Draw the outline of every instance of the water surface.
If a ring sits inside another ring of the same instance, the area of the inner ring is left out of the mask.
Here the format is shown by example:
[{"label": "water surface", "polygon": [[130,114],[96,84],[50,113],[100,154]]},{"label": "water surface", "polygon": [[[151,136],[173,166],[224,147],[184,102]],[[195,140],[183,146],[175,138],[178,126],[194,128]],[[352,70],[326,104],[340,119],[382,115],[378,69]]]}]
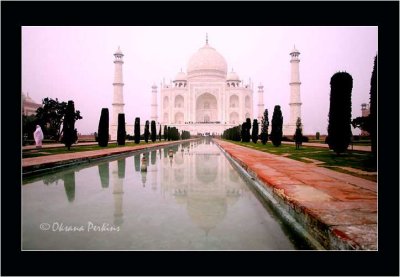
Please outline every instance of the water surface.
[{"label": "water surface", "polygon": [[[97,162],[90,166],[79,166],[43,176],[25,180],[22,189],[22,249],[27,250],[176,250],[289,250],[304,247],[302,242],[297,241],[293,236],[259,199],[217,146],[210,139],[182,143],[177,145],[129,156],[122,157],[117,160]],[[142,161],[144,155],[146,160]]]}]

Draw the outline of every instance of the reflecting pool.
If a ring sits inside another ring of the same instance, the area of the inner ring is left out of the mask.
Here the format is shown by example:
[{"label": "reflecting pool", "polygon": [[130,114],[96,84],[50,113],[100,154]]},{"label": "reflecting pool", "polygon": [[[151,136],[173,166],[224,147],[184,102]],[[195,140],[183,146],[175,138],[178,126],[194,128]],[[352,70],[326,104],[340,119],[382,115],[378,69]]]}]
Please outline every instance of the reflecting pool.
[{"label": "reflecting pool", "polygon": [[22,188],[22,250],[228,250],[288,250],[305,248],[270,210],[238,172],[214,142],[208,139],[187,142],[164,148],[122,157],[116,160],[107,160],[67,169],[38,177],[26,179]]}]

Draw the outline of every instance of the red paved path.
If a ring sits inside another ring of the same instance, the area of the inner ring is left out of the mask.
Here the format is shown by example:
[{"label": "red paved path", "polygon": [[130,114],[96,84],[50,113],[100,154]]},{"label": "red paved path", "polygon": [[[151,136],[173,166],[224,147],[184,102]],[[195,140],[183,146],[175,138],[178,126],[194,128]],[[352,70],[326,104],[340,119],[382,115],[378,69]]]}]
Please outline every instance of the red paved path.
[{"label": "red paved path", "polygon": [[[167,142],[162,142],[147,144],[143,144],[135,146],[129,146],[114,148],[108,148],[97,150],[77,152],[61,154],[48,155],[22,159],[22,167],[24,173],[30,171],[62,165],[79,161],[104,157],[143,149],[155,147],[161,145],[180,143],[183,141],[165,141]],[[94,143],[89,143],[85,145],[93,144]],[[61,146],[65,147],[64,145]]]},{"label": "red paved path", "polygon": [[366,249],[373,250],[377,249],[377,183],[317,166],[309,163],[304,163],[287,158],[240,146],[225,141],[215,140],[223,149],[249,172],[256,176],[267,186],[272,188],[275,198],[287,208],[289,213],[294,214],[300,223],[327,249]]}]

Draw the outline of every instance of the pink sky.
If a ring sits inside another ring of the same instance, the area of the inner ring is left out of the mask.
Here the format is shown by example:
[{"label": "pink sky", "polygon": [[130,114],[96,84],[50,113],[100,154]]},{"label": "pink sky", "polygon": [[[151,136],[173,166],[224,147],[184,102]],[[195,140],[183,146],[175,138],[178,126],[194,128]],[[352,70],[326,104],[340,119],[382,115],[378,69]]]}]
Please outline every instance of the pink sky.
[{"label": "pink sky", "polygon": [[[378,27],[203,27],[22,27],[22,91],[39,103],[46,97],[57,98],[62,101],[73,100],[83,119],[76,123],[77,131],[83,134],[97,132],[101,109],[105,107],[112,111],[114,60],[113,54],[119,45],[125,56],[123,64],[125,112],[127,123],[132,124],[138,115],[143,121],[150,118],[151,85],[155,82],[158,86],[164,77],[167,83],[182,69],[186,71],[187,63],[192,55],[205,44],[205,34],[208,33],[210,45],[223,55],[227,62],[229,71],[233,68],[246,83],[250,77],[254,85],[253,100],[257,101],[257,87],[260,82],[264,85],[264,105],[269,111],[271,121],[274,105],[281,105],[285,124],[289,120],[290,70],[290,52],[295,44],[300,53],[300,70],[302,110],[302,119],[305,134],[326,133],[329,109],[330,79],[333,74],[339,71],[346,71],[353,76],[352,113],[353,118],[361,115],[361,103],[369,103],[370,81],[374,58],[378,51]],[[254,117],[257,116],[257,103],[254,102]],[[358,134],[361,132],[357,129],[353,133]]]}]

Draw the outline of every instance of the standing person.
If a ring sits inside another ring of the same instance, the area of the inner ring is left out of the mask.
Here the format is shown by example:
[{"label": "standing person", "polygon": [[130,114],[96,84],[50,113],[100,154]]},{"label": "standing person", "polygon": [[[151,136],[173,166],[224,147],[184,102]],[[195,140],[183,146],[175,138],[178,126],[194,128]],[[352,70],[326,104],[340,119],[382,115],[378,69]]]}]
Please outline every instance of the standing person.
[{"label": "standing person", "polygon": [[42,141],[44,137],[42,130],[40,126],[41,125],[36,125],[36,129],[33,135],[34,135],[34,139],[36,144],[36,148],[41,148],[42,146]]}]

